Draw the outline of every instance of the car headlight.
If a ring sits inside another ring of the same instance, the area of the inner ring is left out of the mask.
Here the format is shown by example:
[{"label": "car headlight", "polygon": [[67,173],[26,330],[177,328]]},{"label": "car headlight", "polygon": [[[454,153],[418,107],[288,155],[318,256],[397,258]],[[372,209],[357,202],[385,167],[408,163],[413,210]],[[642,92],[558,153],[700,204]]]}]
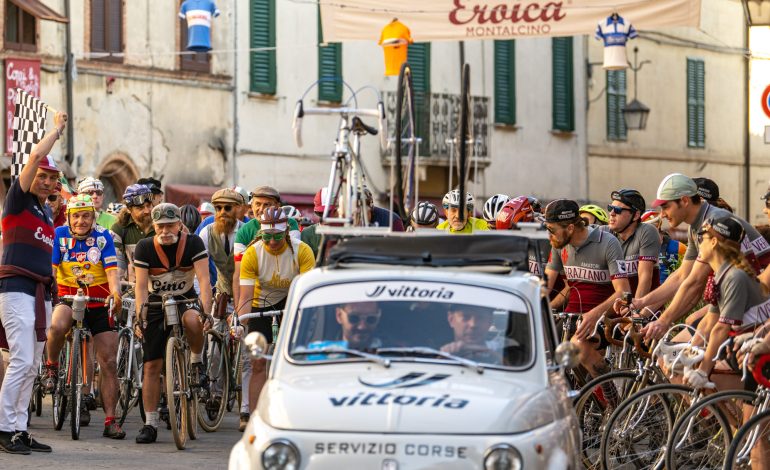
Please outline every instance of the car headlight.
[{"label": "car headlight", "polygon": [[265,470],[297,470],[300,465],[300,454],[297,448],[291,441],[284,439],[280,439],[271,442],[262,453],[262,464]]},{"label": "car headlight", "polygon": [[497,444],[487,449],[484,459],[484,466],[485,470],[520,470],[524,467],[520,453],[512,446],[507,444]]}]

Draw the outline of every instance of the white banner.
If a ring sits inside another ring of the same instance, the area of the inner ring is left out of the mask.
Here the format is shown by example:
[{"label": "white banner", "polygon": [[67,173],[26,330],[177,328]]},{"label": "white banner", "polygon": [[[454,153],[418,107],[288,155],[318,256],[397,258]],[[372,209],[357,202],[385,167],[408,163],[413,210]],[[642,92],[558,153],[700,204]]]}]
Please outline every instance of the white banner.
[{"label": "white banner", "polygon": [[599,22],[615,12],[633,24],[638,31],[681,26],[699,27],[702,0],[568,0],[556,1],[534,0],[378,0],[320,0],[324,42],[339,42],[357,40],[378,41],[382,29],[396,17],[411,30],[412,38],[417,42],[445,40],[498,39],[593,34]]}]

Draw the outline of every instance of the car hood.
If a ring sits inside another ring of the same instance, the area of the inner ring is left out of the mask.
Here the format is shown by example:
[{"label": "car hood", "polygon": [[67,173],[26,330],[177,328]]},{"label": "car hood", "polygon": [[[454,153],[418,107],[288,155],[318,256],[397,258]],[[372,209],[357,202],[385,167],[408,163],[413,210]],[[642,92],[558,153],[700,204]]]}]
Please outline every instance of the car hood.
[{"label": "car hood", "polygon": [[452,367],[426,368],[395,365],[388,369],[373,366],[361,371],[354,371],[346,367],[337,373],[329,373],[328,367],[309,367],[291,378],[279,380],[273,379],[268,382],[259,402],[259,413],[262,420],[274,428],[312,431],[474,434],[478,433],[489,434],[525,432],[562,418],[564,408],[560,406],[555,392],[551,388],[524,380],[517,380],[518,375],[531,379],[532,374],[486,370],[481,375],[472,369]]}]

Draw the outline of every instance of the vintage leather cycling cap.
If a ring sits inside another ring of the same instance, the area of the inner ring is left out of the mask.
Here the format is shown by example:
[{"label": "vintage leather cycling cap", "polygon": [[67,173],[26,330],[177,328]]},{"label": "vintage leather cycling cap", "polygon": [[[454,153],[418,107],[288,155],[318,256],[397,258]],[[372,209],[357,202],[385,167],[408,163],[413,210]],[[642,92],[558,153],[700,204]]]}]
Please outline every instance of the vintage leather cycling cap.
[{"label": "vintage leather cycling cap", "polygon": [[277,189],[270,186],[259,186],[254,189],[250,194],[250,198],[259,197],[265,197],[272,198],[280,202],[280,194]]},{"label": "vintage leather cycling cap", "polygon": [[152,211],[152,219],[154,223],[159,224],[172,223],[181,221],[181,216],[179,207],[171,203],[161,203],[154,207]]},{"label": "vintage leather cycling cap", "polygon": [[698,188],[693,179],[685,175],[678,173],[674,173],[665,177],[661,183],[657,191],[656,200],[653,202],[652,207],[658,207],[669,201],[674,201],[686,196],[692,197],[698,194]]},{"label": "vintage leather cycling cap", "polygon": [[219,190],[214,193],[211,199],[212,204],[224,203],[228,203],[236,205],[240,205],[245,204],[242,195],[237,192],[233,189],[228,188],[224,188]]}]

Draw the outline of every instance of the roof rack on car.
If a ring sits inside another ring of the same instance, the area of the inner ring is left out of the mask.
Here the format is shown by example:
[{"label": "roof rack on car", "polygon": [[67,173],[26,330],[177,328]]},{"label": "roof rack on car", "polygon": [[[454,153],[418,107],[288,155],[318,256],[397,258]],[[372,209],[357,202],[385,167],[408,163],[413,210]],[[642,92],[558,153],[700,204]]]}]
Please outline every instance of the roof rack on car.
[{"label": "roof rack on car", "polygon": [[429,230],[406,233],[391,232],[384,228],[319,227],[318,233],[323,236],[319,256],[320,264],[334,268],[356,264],[402,266],[446,267],[488,270],[492,268],[499,272],[509,272],[514,269],[527,271],[530,253],[541,266],[547,256],[548,234],[540,229],[541,224],[528,224],[525,230],[497,232],[481,232],[470,236],[454,235],[439,230]]}]

